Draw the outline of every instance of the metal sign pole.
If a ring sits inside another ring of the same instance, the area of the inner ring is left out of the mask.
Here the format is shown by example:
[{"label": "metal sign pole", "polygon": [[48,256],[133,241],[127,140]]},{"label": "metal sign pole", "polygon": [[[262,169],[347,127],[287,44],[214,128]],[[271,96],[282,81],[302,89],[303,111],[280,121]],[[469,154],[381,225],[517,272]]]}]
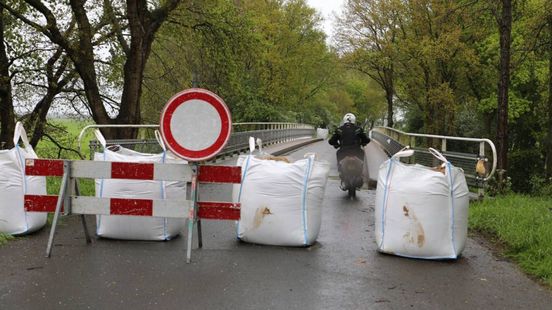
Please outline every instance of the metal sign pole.
[{"label": "metal sign pole", "polygon": [[198,171],[198,167],[197,163],[192,163],[191,166],[192,170],[191,187],[191,197],[192,205],[191,203],[190,213],[188,217],[188,228],[187,247],[187,251],[186,262],[189,263],[191,262],[191,253],[193,237],[193,230],[196,219],[197,213],[197,187]]}]

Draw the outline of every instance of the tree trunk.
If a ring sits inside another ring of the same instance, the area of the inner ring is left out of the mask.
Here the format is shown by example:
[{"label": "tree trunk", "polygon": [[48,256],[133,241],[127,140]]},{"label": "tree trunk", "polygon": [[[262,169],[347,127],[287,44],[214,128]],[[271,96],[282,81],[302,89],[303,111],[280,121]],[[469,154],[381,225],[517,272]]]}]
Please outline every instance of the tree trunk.
[{"label": "tree trunk", "polygon": [[[141,115],[140,102],[142,91],[142,83],[144,70],[151,50],[151,45],[154,39],[154,34],[157,28],[152,27],[152,22],[149,16],[145,2],[139,1],[127,1],[127,17],[129,21],[129,28],[131,36],[129,52],[124,67],[124,84],[121,102],[121,108],[117,117],[117,123],[122,124],[137,124],[141,122]],[[122,128],[117,131],[117,137],[128,139],[136,137],[138,130],[133,128]]]},{"label": "tree trunk", "polygon": [[[157,31],[168,16],[169,12],[175,9],[180,0],[176,0],[166,1],[163,7],[153,12],[148,11],[147,1],[141,0],[127,0],[127,16],[131,38],[129,49],[124,67],[124,84],[119,114],[116,119],[116,123],[121,124],[137,124],[141,123],[141,110],[140,103],[142,91],[142,84],[145,67],[150,54],[152,45]],[[138,129],[134,128],[124,128],[116,130],[116,137],[120,139],[131,139],[136,137],[138,133]]]},{"label": "tree trunk", "polygon": [[[548,88],[549,86],[548,95],[548,132],[546,142],[547,146],[546,159],[546,177],[551,179],[552,175],[552,46],[549,51],[549,73]],[[549,35],[552,35],[552,16],[548,20]]]},{"label": "tree trunk", "polygon": [[[112,122],[104,106],[99,89],[97,75],[95,69],[94,52],[93,54],[94,47],[92,41],[93,35],[93,31],[86,13],[84,5],[86,0],[71,0],[70,2],[78,27],[78,48],[69,48],[65,50],[71,59],[84,84],[85,94],[90,108],[92,112],[92,117],[97,124],[108,124]],[[111,131],[105,131],[104,134],[111,137]]]},{"label": "tree trunk", "polygon": [[60,47],[48,60],[46,64],[47,86],[48,84],[47,92],[34,108],[31,114],[27,118],[25,122],[25,126],[31,134],[30,135],[30,144],[35,148],[44,134],[44,128],[46,124],[46,117],[56,97],[69,82],[73,80],[75,75],[73,70],[67,73],[67,68],[69,60],[63,53],[63,51]]},{"label": "tree trunk", "polygon": [[5,142],[4,148],[9,148],[13,147],[13,137],[15,126],[15,117],[12,94],[11,81],[9,73],[9,64],[4,43],[4,9],[0,7],[0,143]]},{"label": "tree trunk", "polygon": [[57,92],[51,89],[48,89],[47,93],[39,102],[35,107],[25,124],[25,127],[32,130],[32,132],[29,143],[35,148],[42,137],[44,132],[44,128],[46,124],[46,117],[53,101],[55,97],[59,92]]},{"label": "tree trunk", "polygon": [[510,56],[511,40],[512,18],[512,5],[511,0],[502,0],[502,5],[501,16],[499,20],[500,50],[500,62],[499,69],[500,75],[498,89],[497,130],[497,163],[498,181],[499,189],[504,189],[506,177],[508,146],[508,93],[510,77]]},{"label": "tree trunk", "polygon": [[384,75],[386,80],[385,84],[385,90],[387,105],[387,111],[388,127],[392,128],[394,124],[393,119],[393,107],[394,85],[393,74],[393,70],[392,68],[388,70],[384,71]]}]

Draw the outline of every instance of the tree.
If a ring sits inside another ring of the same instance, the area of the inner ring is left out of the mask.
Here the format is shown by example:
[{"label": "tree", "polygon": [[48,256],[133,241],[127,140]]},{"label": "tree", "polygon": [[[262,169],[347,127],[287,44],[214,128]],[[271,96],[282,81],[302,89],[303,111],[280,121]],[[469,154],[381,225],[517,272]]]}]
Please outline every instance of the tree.
[{"label": "tree", "polygon": [[400,33],[399,25],[400,17],[400,9],[403,5],[401,1],[389,0],[372,1],[368,0],[347,0],[342,17],[339,20],[337,39],[341,46],[343,53],[348,54],[344,59],[349,66],[365,74],[377,82],[384,91],[387,104],[387,118],[389,127],[393,127],[393,114],[395,90],[395,66],[396,56],[395,49],[397,40]]},{"label": "tree", "polygon": [[[549,62],[548,71],[548,100],[547,98],[548,129],[546,141],[547,148],[546,153],[546,178],[552,178],[552,14],[550,14],[547,20],[549,40],[548,49],[548,64]],[[547,11],[550,13],[550,10]]]},{"label": "tree", "polygon": [[401,78],[397,79],[397,95],[404,108],[417,111],[413,115],[420,115],[423,119],[423,128],[411,128],[411,130],[422,130],[426,133],[449,135],[454,135],[457,127],[456,116],[470,100],[466,81],[471,73],[469,69],[477,65],[477,58],[473,49],[465,42],[463,28],[469,21],[469,8],[456,2],[446,1],[414,0],[408,2],[404,8],[400,26],[401,34],[397,41],[397,63],[395,73]]},{"label": "tree", "polygon": [[[68,84],[75,82],[76,76],[68,58],[60,47],[53,46],[49,41],[42,38],[36,32],[7,13],[2,13],[3,20],[1,32],[2,40],[3,70],[1,74],[2,80],[6,82],[4,88],[9,88],[10,92],[4,92],[6,101],[17,101],[17,110],[3,114],[13,120],[11,124],[6,123],[9,129],[13,133],[16,116],[25,123],[25,127],[30,137],[30,144],[35,148],[42,136],[47,123],[46,117],[53,103]],[[68,27],[68,36],[74,29],[74,21]],[[18,12],[24,12],[26,7],[18,7]],[[11,137],[7,137],[8,144],[11,147]],[[4,12],[5,8],[0,8]]]},{"label": "tree", "polygon": [[286,1],[273,1],[255,0],[244,2],[207,0],[177,9],[169,21],[160,29],[158,38],[153,47],[153,55],[146,72],[144,100],[148,103],[147,112],[149,118],[157,120],[159,107],[176,92],[191,85],[191,81],[195,80],[198,86],[213,90],[223,98],[230,108],[235,122],[254,121],[298,121],[319,123],[322,118],[326,118],[328,110],[316,108],[317,104],[325,101],[321,97],[337,78],[336,56],[326,47],[324,33],[317,28],[320,20],[313,9],[308,7],[304,0]]},{"label": "tree", "polygon": [[31,134],[30,143],[34,148],[36,146],[44,134],[44,130],[47,122],[46,118],[55,99],[58,94],[65,90],[65,87],[76,79],[76,73],[72,68],[68,68],[70,60],[63,52],[61,48],[58,48],[51,57],[47,59],[45,69],[46,85],[35,85],[39,87],[45,88],[45,93],[35,106],[31,113],[23,117],[25,120],[25,127]]},{"label": "tree", "polygon": [[500,42],[500,57],[499,72],[498,95],[497,131],[497,161],[498,181],[500,187],[504,186],[507,166],[508,146],[508,94],[510,79],[510,56],[512,24],[512,4],[511,0],[501,0],[500,14],[497,14],[497,21],[499,30]]},{"label": "tree", "polygon": [[[145,0],[128,0],[124,3],[117,1],[103,1],[103,5],[96,3],[91,4],[84,0],[70,0],[67,9],[77,24],[76,35],[68,36],[62,27],[67,26],[66,17],[58,15],[65,6],[58,3],[52,10],[46,1],[36,0],[24,0],[34,10],[28,14],[23,14],[17,11],[14,6],[5,1],[0,1],[0,6],[4,7],[14,16],[35,29],[47,37],[55,44],[61,47],[71,60],[83,83],[85,96],[94,121],[99,124],[110,124],[141,123],[140,102],[144,69],[151,50],[151,46],[156,33],[168,16],[177,6],[182,1],[178,0],[167,0],[156,6]],[[115,35],[117,40],[108,42],[113,51],[109,61],[116,65],[116,59],[122,55],[123,63],[120,102],[117,115],[113,119],[108,113],[104,99],[107,96],[100,91],[102,76],[98,75],[99,66],[96,60],[98,51],[94,47],[99,43],[104,43]],[[126,128],[122,129],[105,130],[104,134],[109,138],[133,138],[138,130]],[[46,23],[41,22],[37,14],[41,14]]]},{"label": "tree", "polygon": [[0,142],[6,142],[5,147],[9,148],[13,147],[12,137],[13,137],[15,126],[15,116],[13,104],[11,82],[9,70],[9,62],[4,42],[5,22],[6,15],[4,9],[0,7],[0,86]]}]

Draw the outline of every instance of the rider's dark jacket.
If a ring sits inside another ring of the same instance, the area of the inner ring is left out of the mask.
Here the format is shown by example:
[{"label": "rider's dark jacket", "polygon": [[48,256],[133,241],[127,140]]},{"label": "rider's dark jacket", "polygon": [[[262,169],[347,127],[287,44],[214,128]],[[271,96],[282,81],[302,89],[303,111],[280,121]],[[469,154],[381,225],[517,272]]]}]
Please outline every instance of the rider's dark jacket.
[{"label": "rider's dark jacket", "polygon": [[329,140],[329,144],[333,145],[336,148],[340,148],[337,152],[337,159],[339,163],[344,157],[349,156],[355,156],[363,160],[364,158],[364,154],[361,147],[367,144],[371,141],[367,136],[362,128],[354,124],[350,123],[346,123],[338,128]]}]

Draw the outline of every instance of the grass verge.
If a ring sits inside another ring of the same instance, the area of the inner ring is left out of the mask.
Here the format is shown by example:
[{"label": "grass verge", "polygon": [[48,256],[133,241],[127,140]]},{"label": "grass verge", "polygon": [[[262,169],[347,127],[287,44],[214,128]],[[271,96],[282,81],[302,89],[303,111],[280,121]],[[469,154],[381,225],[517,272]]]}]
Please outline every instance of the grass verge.
[{"label": "grass verge", "polygon": [[2,233],[0,233],[0,245],[4,244],[9,240],[13,239],[14,237],[10,235]]},{"label": "grass verge", "polygon": [[476,202],[470,206],[470,229],[482,232],[495,237],[500,244],[504,246],[505,255],[513,260],[526,272],[542,280],[548,285],[552,287],[552,198],[538,197],[531,197],[520,195],[508,195]]}]

